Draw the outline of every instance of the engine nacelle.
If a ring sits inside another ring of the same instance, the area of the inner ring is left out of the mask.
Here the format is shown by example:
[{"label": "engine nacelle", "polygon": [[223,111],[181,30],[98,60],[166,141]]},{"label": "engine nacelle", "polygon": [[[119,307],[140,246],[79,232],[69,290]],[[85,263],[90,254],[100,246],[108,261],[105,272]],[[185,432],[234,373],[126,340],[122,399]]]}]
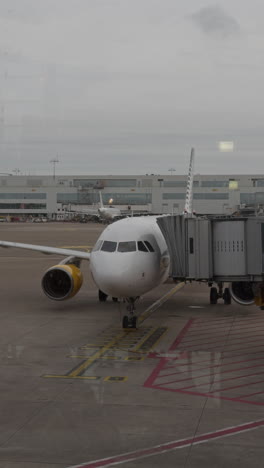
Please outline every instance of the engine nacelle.
[{"label": "engine nacelle", "polygon": [[72,264],[60,264],[54,266],[47,270],[42,279],[42,287],[45,294],[51,299],[59,301],[65,300],[70,298],[74,296],[78,292],[82,285],[83,280],[83,276],[81,270],[76,266]]},{"label": "engine nacelle", "polygon": [[240,281],[242,282],[231,282],[229,288],[230,288],[230,292],[232,297],[238,304],[248,306],[254,304],[255,300],[254,285],[254,283]]}]

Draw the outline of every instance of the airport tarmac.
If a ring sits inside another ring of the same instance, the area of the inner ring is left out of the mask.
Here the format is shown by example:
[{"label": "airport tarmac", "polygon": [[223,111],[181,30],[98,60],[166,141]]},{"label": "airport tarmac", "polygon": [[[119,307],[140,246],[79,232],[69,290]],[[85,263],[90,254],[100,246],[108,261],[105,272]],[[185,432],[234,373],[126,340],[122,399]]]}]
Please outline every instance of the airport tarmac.
[{"label": "airport tarmac", "polygon": [[[138,331],[123,331],[120,322],[125,305],[112,302],[98,303],[96,288],[89,273],[89,264],[83,261],[84,285],[74,298],[65,302],[52,302],[41,291],[41,279],[46,269],[60,261],[61,257],[14,249],[1,249],[0,378],[0,468],[58,468],[76,466],[92,467],[115,466],[134,468],[176,467],[181,468],[227,467],[234,468],[263,467],[264,405],[264,312],[255,307],[242,307],[236,304],[224,305],[221,301],[215,306],[209,305],[209,289],[206,285],[192,284],[180,288],[168,283],[141,298],[138,308],[143,318]],[[2,240],[66,247],[91,249],[103,228],[100,224],[46,223],[40,224],[1,224],[0,228]],[[152,304],[167,293],[167,301],[154,311]]]}]

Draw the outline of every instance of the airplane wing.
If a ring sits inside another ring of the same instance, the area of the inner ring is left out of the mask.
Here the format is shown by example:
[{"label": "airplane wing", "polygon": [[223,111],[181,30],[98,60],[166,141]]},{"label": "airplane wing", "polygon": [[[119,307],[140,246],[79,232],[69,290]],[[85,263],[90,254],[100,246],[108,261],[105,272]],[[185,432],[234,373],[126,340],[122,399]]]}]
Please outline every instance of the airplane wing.
[{"label": "airplane wing", "polygon": [[76,210],[72,208],[72,205],[71,208],[66,212],[72,214],[74,213],[79,214],[83,214],[92,216],[96,216],[99,217],[98,209],[88,208],[86,208],[82,210]]},{"label": "airplane wing", "polygon": [[73,256],[77,258],[88,260],[90,259],[90,253],[82,251],[77,250],[60,248],[45,246],[36,245],[30,244],[18,243],[14,242],[0,241],[0,247],[7,248],[18,248],[40,252],[44,254],[55,254],[65,256]]}]

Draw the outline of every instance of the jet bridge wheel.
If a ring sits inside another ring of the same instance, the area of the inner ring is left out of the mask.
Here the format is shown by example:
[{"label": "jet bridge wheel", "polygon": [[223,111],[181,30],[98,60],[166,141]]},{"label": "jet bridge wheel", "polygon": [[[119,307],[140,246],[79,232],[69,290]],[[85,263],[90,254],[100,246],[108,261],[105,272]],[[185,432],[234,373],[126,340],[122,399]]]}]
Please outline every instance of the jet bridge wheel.
[{"label": "jet bridge wheel", "polygon": [[218,295],[217,288],[215,287],[211,287],[210,292],[210,304],[217,304],[218,297],[219,297]]},{"label": "jet bridge wheel", "polygon": [[225,288],[224,291],[223,296],[224,304],[228,305],[231,304],[231,294],[229,288]]},{"label": "jet bridge wheel", "polygon": [[103,292],[104,291],[98,290],[98,297],[100,302],[105,302],[107,299],[108,295]]}]

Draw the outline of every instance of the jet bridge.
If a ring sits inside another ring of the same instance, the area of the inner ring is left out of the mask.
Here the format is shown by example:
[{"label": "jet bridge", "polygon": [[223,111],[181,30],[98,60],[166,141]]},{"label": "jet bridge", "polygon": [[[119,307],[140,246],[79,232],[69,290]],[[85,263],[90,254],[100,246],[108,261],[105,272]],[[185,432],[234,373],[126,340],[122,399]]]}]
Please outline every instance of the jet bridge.
[{"label": "jet bridge", "polygon": [[[255,303],[264,307],[264,216],[248,217],[241,216],[235,217],[187,217],[183,215],[169,216],[159,217],[157,221],[167,243],[171,259],[170,275],[174,280],[195,281],[206,281],[210,286],[215,282],[220,290],[211,287],[210,303],[216,303],[219,297],[223,297],[226,303],[230,303],[231,297],[241,304],[246,305]],[[223,293],[223,283],[230,283],[230,289],[226,288]]]}]

